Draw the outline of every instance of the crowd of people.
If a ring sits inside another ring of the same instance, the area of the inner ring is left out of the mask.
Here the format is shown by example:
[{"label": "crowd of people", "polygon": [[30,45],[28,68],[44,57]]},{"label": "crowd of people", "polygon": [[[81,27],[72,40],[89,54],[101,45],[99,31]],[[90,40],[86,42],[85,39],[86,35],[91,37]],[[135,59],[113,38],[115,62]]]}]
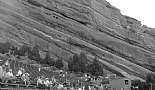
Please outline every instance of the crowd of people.
[{"label": "crowd of people", "polygon": [[[60,70],[51,71],[57,73],[57,75],[50,77],[48,77],[44,75],[38,75],[37,77],[33,78],[32,79],[32,74],[28,73],[24,68],[25,67],[16,67],[19,69],[15,71],[14,70],[10,65],[10,62],[13,60],[19,59],[19,55],[15,55],[12,53],[16,51],[10,50],[9,49],[8,53],[4,53],[7,59],[5,60],[0,60],[6,62],[0,65],[0,79],[2,83],[10,83],[19,84],[23,84],[28,87],[33,84],[35,87],[40,88],[54,88],[64,90],[99,90],[95,86],[90,84],[91,81],[94,80],[94,77],[92,77],[86,74],[87,75],[80,76],[80,80],[79,77],[78,80],[75,80],[73,79],[78,77],[75,76],[73,76],[74,78],[72,78],[70,73],[66,71]],[[38,72],[41,72],[41,67],[37,67],[38,69],[37,73]]]},{"label": "crowd of people", "polygon": [[[58,76],[52,76],[52,78],[47,77],[43,75],[42,76],[38,76],[34,79],[30,79],[31,77],[31,75],[27,72],[26,71],[24,68],[25,67],[18,67],[18,68],[17,72],[13,72],[13,71],[10,66],[10,61],[11,59],[8,60],[6,60],[5,63],[0,66],[0,76],[1,74],[0,78],[2,83],[8,83],[21,84],[21,83],[28,87],[30,85],[33,83],[38,88],[48,88],[46,89],[54,88],[60,90],[97,90],[94,87],[88,84],[87,85],[85,84],[82,85],[80,81],[81,80],[73,81],[73,82],[67,78],[68,72],[61,70],[54,71],[58,73]],[[88,82],[86,83],[90,82],[91,78],[88,74],[84,75],[81,79],[85,81],[85,83]],[[38,68],[38,72],[42,71],[41,70],[41,68]],[[64,79],[62,82],[61,79]],[[55,78],[58,77],[60,78]]]},{"label": "crowd of people", "polygon": [[7,83],[10,79],[14,79],[15,78],[13,74],[12,69],[8,66],[10,66],[9,63],[8,59],[1,67],[0,65],[0,77],[1,81]]},{"label": "crowd of people", "polygon": [[14,74],[13,71],[10,66],[9,60],[6,60],[5,63],[0,66],[0,79],[2,83],[15,83],[17,79],[21,79],[21,82],[22,80],[25,84],[26,83],[29,81],[25,78],[29,78],[29,73],[25,72],[26,71],[22,68],[19,68],[18,72],[16,73],[18,74]]}]

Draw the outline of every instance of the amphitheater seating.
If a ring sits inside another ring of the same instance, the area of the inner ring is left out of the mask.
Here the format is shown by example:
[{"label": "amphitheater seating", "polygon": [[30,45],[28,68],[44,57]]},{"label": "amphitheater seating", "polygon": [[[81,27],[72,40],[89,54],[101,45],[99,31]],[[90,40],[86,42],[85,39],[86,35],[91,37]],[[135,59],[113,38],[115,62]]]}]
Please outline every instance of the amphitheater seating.
[{"label": "amphitheater seating", "polygon": [[38,70],[38,67],[36,67],[32,65],[23,64],[22,62],[17,62],[19,61],[12,60],[10,64],[10,68],[12,68],[13,74],[16,75],[18,71],[19,68],[21,67],[25,69],[25,71],[29,73],[30,75],[31,80],[35,80],[37,77],[41,76],[45,76],[47,78],[51,78],[53,76],[58,76],[58,74],[53,72],[47,71],[49,70],[41,69],[40,73]]},{"label": "amphitheater seating", "polygon": [[[24,68],[25,71],[30,74],[30,76],[31,80],[30,78],[31,85],[32,87],[36,87],[37,78],[40,76],[45,76],[45,77],[50,79],[50,81],[52,77],[55,77],[57,81],[57,82],[61,83],[59,82],[63,83],[64,82],[66,78],[62,78],[61,76],[61,79],[58,72],[54,72],[49,70],[47,70],[43,68],[41,68],[40,73],[38,67],[30,64],[25,64],[21,62],[20,62],[17,60],[12,60],[10,63],[10,68],[11,68],[14,75],[16,75],[20,67],[21,69],[21,67]],[[11,86],[20,87],[26,87],[23,83],[22,84],[20,79],[16,79],[15,83],[7,83],[7,85]],[[55,88],[57,86],[56,84]],[[5,83],[3,83],[4,84],[5,86]]]}]

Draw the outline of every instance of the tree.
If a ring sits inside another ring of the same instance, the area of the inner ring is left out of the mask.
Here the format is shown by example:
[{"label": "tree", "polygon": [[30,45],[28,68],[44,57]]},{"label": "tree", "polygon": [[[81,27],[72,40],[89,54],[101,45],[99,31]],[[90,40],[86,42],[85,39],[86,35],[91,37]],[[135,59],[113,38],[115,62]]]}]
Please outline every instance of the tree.
[{"label": "tree", "polygon": [[152,85],[153,84],[155,83],[155,75],[151,73],[148,73],[146,77],[146,82],[150,84],[150,90],[153,90]]},{"label": "tree", "polygon": [[82,62],[86,64],[87,64],[87,57],[85,53],[83,52],[81,52],[79,56],[79,58],[81,61]]},{"label": "tree", "polygon": [[71,62],[68,63],[68,66],[70,71],[79,72],[87,72],[86,67],[87,69],[87,58],[85,54],[86,53],[80,53],[80,55],[76,54],[74,54],[74,55]]},{"label": "tree", "polygon": [[37,45],[33,47],[32,51],[32,55],[36,57],[40,57],[39,51],[39,47]]},{"label": "tree", "polygon": [[[79,67],[78,62],[78,54],[74,54],[71,60],[71,63],[70,61],[68,66],[70,71],[78,72]],[[76,71],[76,69],[77,69],[77,70]]]},{"label": "tree", "polygon": [[10,48],[11,51],[10,54],[13,54],[13,56],[16,49],[16,47],[12,45]]},{"label": "tree", "polygon": [[89,69],[87,71],[93,75],[95,76],[99,76],[103,74],[103,69],[101,65],[100,66],[98,59],[97,61],[97,57],[95,57],[93,63],[89,65],[88,66],[87,68]]},{"label": "tree", "polygon": [[[148,88],[149,88],[147,83],[146,82],[142,82],[139,80],[133,80],[131,84],[131,90],[135,90],[136,86],[138,89],[139,90],[148,90]],[[136,90],[137,90],[137,89],[136,88]]]},{"label": "tree", "polygon": [[74,54],[72,62],[73,62],[73,64],[79,63],[79,58],[78,54]]},{"label": "tree", "polygon": [[79,58],[78,54],[74,54],[72,58],[71,59],[71,60],[68,64],[69,70],[75,72],[79,72],[80,68],[79,63]]},{"label": "tree", "polygon": [[11,45],[9,42],[4,42],[6,43],[0,43],[0,53],[4,54],[9,52]]},{"label": "tree", "polygon": [[55,62],[54,66],[59,69],[61,69],[63,66],[62,58],[57,58],[59,59]]},{"label": "tree", "polygon": [[81,70],[81,68],[78,63],[75,63],[72,67],[72,71],[76,72],[80,72]]},{"label": "tree", "polygon": [[15,55],[13,56],[18,55],[18,51],[19,51],[17,47],[14,48],[14,52],[13,55]]},{"label": "tree", "polygon": [[26,56],[26,53],[27,55],[30,49],[30,47],[26,45],[23,45],[18,51],[18,55],[21,56]]},{"label": "tree", "polygon": [[4,49],[7,51],[5,52],[9,52],[10,48],[11,48],[11,44],[7,41],[8,42],[4,43]]},{"label": "tree", "polygon": [[35,45],[32,50],[31,53],[31,57],[30,58],[34,60],[39,61],[40,60],[39,47],[36,45]]},{"label": "tree", "polygon": [[41,62],[41,63],[46,64],[50,66],[54,66],[55,62],[53,60],[50,56],[50,54],[48,50],[45,57]]},{"label": "tree", "polygon": [[82,52],[81,52],[79,56],[79,60],[78,58],[79,62],[79,65],[81,73],[82,72],[87,72],[86,68],[87,66],[87,60],[88,62],[86,54]]},{"label": "tree", "polygon": [[68,67],[69,71],[71,71],[72,73],[73,69],[73,58],[70,58],[69,62],[68,63]]}]

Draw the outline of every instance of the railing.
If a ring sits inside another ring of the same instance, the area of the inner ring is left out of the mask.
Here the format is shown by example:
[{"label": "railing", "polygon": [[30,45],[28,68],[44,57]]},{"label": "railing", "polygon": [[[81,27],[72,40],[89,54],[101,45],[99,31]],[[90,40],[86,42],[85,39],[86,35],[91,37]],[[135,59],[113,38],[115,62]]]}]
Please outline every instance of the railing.
[{"label": "railing", "polygon": [[28,85],[22,84],[10,83],[4,83],[0,82],[0,89],[3,88],[10,87],[14,88],[12,87],[17,88],[23,87],[30,88],[37,88],[37,86],[35,85]]}]

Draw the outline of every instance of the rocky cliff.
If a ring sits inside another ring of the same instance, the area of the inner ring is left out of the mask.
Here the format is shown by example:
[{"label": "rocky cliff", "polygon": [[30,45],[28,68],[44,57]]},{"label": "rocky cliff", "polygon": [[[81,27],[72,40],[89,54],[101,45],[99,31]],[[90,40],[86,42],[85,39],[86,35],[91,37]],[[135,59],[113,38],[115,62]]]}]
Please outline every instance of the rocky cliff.
[{"label": "rocky cliff", "polygon": [[30,46],[39,45],[40,51],[44,51],[49,50],[51,57],[61,57],[65,60],[68,61],[71,56],[76,53],[85,52],[90,61],[96,56],[100,59],[99,60],[103,65],[105,70],[109,73],[113,73],[133,79],[139,79],[144,80],[147,73],[155,73],[155,32],[153,28],[150,28],[141,24],[141,22],[131,17],[122,15],[119,9],[113,6],[105,0],[0,0],[0,42],[4,42],[8,41],[15,45],[19,46],[26,44]]}]

